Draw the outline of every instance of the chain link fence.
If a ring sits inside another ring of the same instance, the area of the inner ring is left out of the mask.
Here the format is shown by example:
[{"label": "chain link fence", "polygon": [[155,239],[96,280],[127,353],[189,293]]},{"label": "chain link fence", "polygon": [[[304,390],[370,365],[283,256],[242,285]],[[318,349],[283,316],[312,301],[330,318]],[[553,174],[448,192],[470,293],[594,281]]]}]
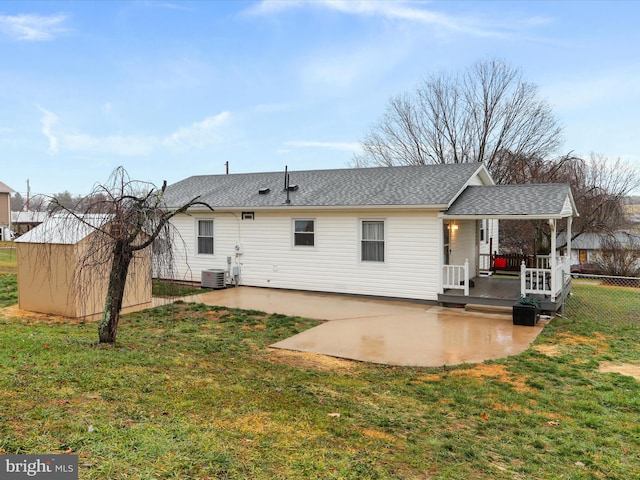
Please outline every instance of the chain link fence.
[{"label": "chain link fence", "polygon": [[631,321],[640,323],[640,277],[623,277],[577,274],[572,274],[572,285],[571,294],[566,300],[564,313],[568,317],[577,320],[581,318],[596,320],[602,320]]}]

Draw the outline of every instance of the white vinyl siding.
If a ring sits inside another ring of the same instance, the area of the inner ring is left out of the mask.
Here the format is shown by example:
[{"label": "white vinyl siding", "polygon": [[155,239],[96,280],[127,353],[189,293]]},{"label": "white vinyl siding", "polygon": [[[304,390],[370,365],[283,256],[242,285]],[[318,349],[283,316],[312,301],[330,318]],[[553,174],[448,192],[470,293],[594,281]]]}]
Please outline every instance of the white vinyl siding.
[{"label": "white vinyl siding", "polygon": [[480,254],[490,254],[494,252],[499,250],[499,220],[495,219],[485,219],[485,240],[480,242]]},{"label": "white vinyl siding", "polygon": [[[218,211],[207,215],[215,219],[215,238],[216,256],[195,255],[187,246],[197,244],[193,236],[193,217],[178,214],[172,221],[181,233],[182,241],[177,242],[175,255],[179,279],[199,282],[202,270],[213,268],[227,269],[227,256],[232,256],[232,263],[240,267],[240,285],[430,300],[436,300],[440,282],[440,222],[435,211],[388,210],[346,211],[293,211],[256,211],[255,221],[249,222],[240,220],[240,213]],[[385,262],[361,262],[361,223],[363,219],[376,219],[385,218]],[[314,218],[314,248],[292,248],[292,222],[296,219]],[[235,244],[242,244],[242,255],[235,256]]]},{"label": "white vinyl siding", "polygon": [[455,221],[457,229],[452,230],[450,237],[450,251],[451,249],[450,262],[451,265],[463,265],[467,259],[469,262],[470,274],[471,278],[477,274],[477,261],[478,247],[476,242],[477,234],[476,229],[478,223],[474,220]]},{"label": "white vinyl siding", "polygon": [[304,246],[309,247],[313,247],[315,244],[315,221],[311,219],[295,219],[294,222],[294,246],[297,247]]},{"label": "white vinyl siding", "polygon": [[477,175],[469,179],[468,185],[473,186],[483,185],[485,184],[482,179],[478,176]]},{"label": "white vinyl siding", "polygon": [[197,228],[198,232],[197,237],[197,254],[214,254],[214,224],[213,220],[197,220]]}]

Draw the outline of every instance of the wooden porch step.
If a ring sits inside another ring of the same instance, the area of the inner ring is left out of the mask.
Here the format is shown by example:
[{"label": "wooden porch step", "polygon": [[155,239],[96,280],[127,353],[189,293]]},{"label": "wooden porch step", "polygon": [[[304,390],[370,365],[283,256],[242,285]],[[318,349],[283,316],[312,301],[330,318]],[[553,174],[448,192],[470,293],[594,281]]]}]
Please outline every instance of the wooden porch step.
[{"label": "wooden porch step", "polygon": [[484,305],[480,304],[465,304],[465,311],[485,313],[494,314],[512,315],[512,307],[510,306]]}]

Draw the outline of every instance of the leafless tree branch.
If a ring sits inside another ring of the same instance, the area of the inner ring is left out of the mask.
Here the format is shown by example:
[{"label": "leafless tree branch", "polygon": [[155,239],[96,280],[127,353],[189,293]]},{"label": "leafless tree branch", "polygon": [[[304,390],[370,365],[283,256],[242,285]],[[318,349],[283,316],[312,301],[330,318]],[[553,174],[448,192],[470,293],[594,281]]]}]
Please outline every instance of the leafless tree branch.
[{"label": "leafless tree branch", "polygon": [[476,63],[461,74],[438,74],[425,78],[415,91],[392,97],[381,120],[372,126],[361,142],[363,153],[353,158],[353,164],[358,166],[373,165],[381,166],[450,163],[484,162],[491,171],[494,161],[504,151],[520,156],[544,158],[555,151],[561,143],[561,130],[548,103],[539,98],[536,85],[524,81],[519,70],[500,60],[493,59]]},{"label": "leafless tree branch", "polygon": [[159,189],[151,183],[131,180],[124,167],[119,167],[113,173],[106,184],[97,184],[91,194],[77,202],[72,208],[58,203],[57,210],[75,221],[77,228],[88,228],[91,232],[88,247],[77,269],[76,282],[80,290],[91,284],[91,278],[97,271],[108,276],[109,280],[102,317],[99,322],[99,340],[103,343],[114,343],[130,265],[134,258],[150,247],[152,248],[154,268],[165,272],[172,271],[173,256],[172,252],[173,238],[173,227],[170,221],[172,217],[196,205],[204,206],[212,210],[210,206],[196,197],[177,208],[170,209],[164,203],[164,195],[167,187],[166,180]]}]

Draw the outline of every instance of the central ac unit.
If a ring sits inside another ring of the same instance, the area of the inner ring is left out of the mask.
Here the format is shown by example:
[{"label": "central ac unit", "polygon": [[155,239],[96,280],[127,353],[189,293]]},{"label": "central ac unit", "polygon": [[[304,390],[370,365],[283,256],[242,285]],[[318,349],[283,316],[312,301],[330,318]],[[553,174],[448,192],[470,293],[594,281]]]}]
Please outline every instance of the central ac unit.
[{"label": "central ac unit", "polygon": [[202,271],[201,282],[201,287],[203,288],[222,289],[226,288],[225,276],[226,274],[225,270],[219,269],[210,269]]}]

